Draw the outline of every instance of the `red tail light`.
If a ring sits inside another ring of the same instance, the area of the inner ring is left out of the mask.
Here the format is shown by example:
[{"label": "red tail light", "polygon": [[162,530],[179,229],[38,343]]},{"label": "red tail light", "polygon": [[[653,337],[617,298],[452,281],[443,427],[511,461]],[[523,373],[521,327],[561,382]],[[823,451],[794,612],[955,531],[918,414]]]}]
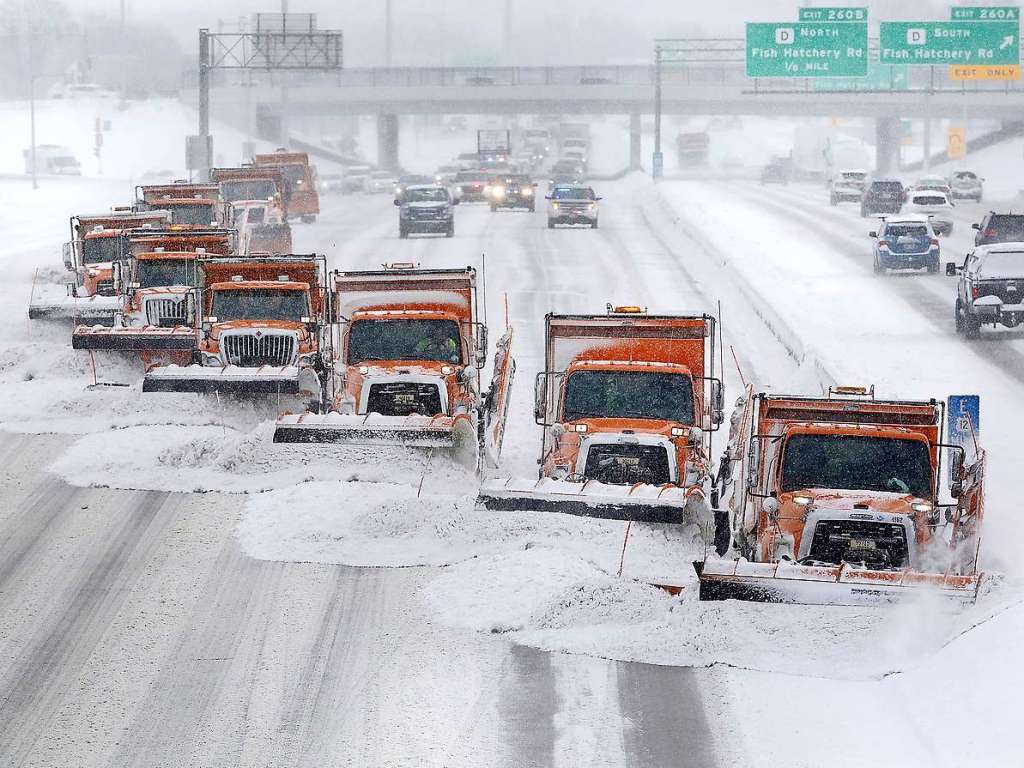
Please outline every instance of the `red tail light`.
[{"label": "red tail light", "polygon": [[939,240],[936,238],[931,238],[930,243],[931,246],[938,247],[939,245]]},{"label": "red tail light", "polygon": [[972,299],[978,299],[980,294],[980,289],[977,285],[972,285],[971,289]]},{"label": "red tail light", "polygon": [[996,236],[996,231],[993,229],[987,229],[983,231],[983,236],[986,237],[992,237]]}]

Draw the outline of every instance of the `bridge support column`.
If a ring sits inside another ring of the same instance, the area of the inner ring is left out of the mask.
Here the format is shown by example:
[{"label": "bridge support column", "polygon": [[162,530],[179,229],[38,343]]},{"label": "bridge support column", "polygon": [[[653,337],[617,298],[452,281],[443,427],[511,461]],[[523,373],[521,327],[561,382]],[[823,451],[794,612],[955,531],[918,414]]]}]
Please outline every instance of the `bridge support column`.
[{"label": "bridge support column", "polygon": [[380,167],[389,170],[397,170],[399,166],[398,152],[399,148],[399,123],[398,116],[394,114],[379,114],[377,118],[377,135],[378,143],[377,162]]},{"label": "bridge support column", "polygon": [[638,113],[631,113],[630,118],[629,133],[630,139],[629,170],[640,170],[642,159],[642,132],[641,115]]},{"label": "bridge support column", "polygon": [[877,117],[876,122],[876,171],[879,175],[888,174],[898,169],[901,135],[899,117]]}]

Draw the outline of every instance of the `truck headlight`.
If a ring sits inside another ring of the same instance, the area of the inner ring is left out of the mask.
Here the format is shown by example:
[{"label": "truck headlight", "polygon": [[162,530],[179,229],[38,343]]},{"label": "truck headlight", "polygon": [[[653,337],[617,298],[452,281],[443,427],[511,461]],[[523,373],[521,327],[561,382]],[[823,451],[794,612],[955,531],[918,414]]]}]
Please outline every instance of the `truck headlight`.
[{"label": "truck headlight", "polygon": [[215,354],[209,353],[205,351],[201,353],[202,365],[205,367],[223,367],[219,356]]},{"label": "truck headlight", "polygon": [[314,362],[315,356],[313,353],[306,353],[308,354],[303,354],[298,357],[296,365],[299,367],[303,367],[312,366]]},{"label": "truck headlight", "polygon": [[523,196],[531,196],[535,193],[532,187],[527,187],[523,189],[522,188],[521,192]]},{"label": "truck headlight", "polygon": [[504,187],[495,187],[493,190],[493,196],[499,199],[505,197],[506,191]]}]

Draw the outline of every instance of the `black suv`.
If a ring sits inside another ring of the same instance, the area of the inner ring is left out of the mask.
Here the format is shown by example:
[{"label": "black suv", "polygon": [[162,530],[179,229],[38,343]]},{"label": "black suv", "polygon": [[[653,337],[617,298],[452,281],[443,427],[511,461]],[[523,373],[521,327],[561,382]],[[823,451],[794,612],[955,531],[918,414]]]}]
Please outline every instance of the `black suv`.
[{"label": "black suv", "polygon": [[978,231],[975,237],[975,246],[1007,242],[1024,242],[1024,214],[998,214],[994,212],[990,212],[984,216],[981,222],[971,226]]},{"label": "black suv", "polygon": [[531,212],[535,210],[535,190],[536,186],[528,176],[518,174],[502,176],[496,179],[491,183],[490,192],[490,206],[492,212],[502,208],[524,208]]},{"label": "black suv", "polygon": [[395,198],[394,205],[399,207],[399,237],[405,239],[412,233],[441,233],[448,237],[454,237],[454,219],[453,206],[459,204],[459,199],[450,195],[447,189],[438,185],[411,185],[399,196]]},{"label": "black suv", "polygon": [[952,276],[959,275],[955,313],[956,331],[970,338],[977,338],[983,324],[1000,325],[1013,329],[1024,321],[1024,243],[1016,242],[979,246],[968,254],[963,265],[959,266],[952,262],[946,263],[946,274]]},{"label": "black suv", "polygon": [[889,179],[873,180],[864,193],[861,200],[861,216],[865,217],[880,214],[891,215],[899,213],[906,198],[906,193],[901,181]]}]

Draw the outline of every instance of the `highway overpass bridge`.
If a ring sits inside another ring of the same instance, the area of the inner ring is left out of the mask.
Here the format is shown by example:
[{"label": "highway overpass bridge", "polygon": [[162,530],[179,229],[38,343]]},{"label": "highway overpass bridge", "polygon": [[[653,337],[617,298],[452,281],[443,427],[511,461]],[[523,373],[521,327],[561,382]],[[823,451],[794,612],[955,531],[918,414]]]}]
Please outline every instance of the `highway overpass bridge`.
[{"label": "highway overpass bridge", "polygon": [[[266,84],[245,87],[215,82],[211,100],[214,114],[230,119],[246,114],[259,125],[279,124],[283,109],[291,116],[377,115],[381,166],[397,165],[398,116],[412,114],[622,114],[631,116],[631,164],[639,165],[640,117],[654,112],[656,73],[654,65],[620,66],[377,68],[352,69],[290,81],[288,100],[282,103],[278,87]],[[1024,85],[1015,81],[949,81],[944,68],[909,68],[904,79],[893,75],[889,82],[901,84],[898,89],[884,87],[886,77],[872,79],[876,87],[867,90],[848,80],[747,78],[742,59],[666,67],[662,70],[662,111],[666,114],[866,117],[875,119],[880,170],[889,170],[898,154],[899,119],[982,117],[1007,121],[1024,119]]]}]

